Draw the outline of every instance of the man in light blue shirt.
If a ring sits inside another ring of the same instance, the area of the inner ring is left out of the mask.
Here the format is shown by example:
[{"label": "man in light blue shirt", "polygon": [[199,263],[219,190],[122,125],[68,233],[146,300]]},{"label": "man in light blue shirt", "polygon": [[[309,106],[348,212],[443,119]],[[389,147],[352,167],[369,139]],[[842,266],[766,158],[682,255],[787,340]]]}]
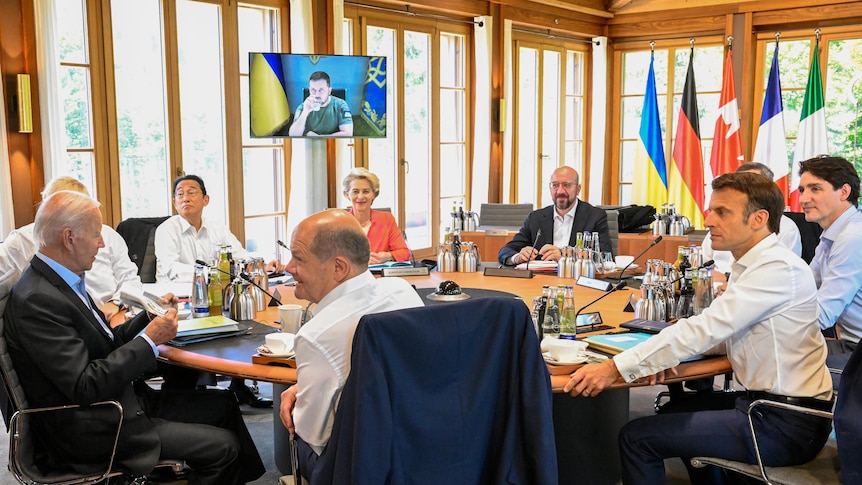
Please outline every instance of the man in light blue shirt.
[{"label": "man in light blue shirt", "polygon": [[856,208],[860,192],[860,179],[853,165],[841,157],[822,156],[800,162],[800,202],[807,221],[818,223],[823,229],[811,266],[818,289],[819,323],[822,329],[835,328],[837,340],[826,340],[830,355],[845,354],[852,352],[862,336],[862,237],[862,216]]}]

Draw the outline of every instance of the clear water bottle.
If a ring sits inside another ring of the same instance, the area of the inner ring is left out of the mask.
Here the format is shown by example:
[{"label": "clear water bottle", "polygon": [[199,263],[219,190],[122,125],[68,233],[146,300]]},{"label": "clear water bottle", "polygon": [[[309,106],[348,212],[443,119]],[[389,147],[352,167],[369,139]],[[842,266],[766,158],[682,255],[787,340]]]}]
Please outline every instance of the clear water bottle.
[{"label": "clear water bottle", "polygon": [[560,333],[559,338],[570,339],[575,339],[577,331],[576,318],[576,310],[574,302],[573,290],[573,286],[567,285],[564,290],[563,305],[561,309],[560,320]]},{"label": "clear water bottle", "polygon": [[196,265],[195,268],[193,286],[191,294],[192,312],[194,318],[208,317],[210,315],[209,310],[209,303],[208,292],[207,275],[203,265]]},{"label": "clear water bottle", "polygon": [[559,338],[560,332],[560,309],[556,295],[556,290],[549,288],[549,295],[543,321],[543,336],[546,338]]}]

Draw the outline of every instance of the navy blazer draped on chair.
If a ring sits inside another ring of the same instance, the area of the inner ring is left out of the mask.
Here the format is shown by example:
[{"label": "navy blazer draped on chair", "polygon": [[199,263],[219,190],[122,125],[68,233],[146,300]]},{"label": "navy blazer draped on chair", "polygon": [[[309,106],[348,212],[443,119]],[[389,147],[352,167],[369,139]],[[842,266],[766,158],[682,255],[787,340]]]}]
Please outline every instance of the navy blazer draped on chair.
[{"label": "navy blazer draped on chair", "polygon": [[557,484],[557,466],[552,417],[552,398],[549,377],[527,308],[522,300],[503,298],[480,298],[460,302],[363,316],[354,336],[350,373],[340,399],[331,437],[312,479],[312,483],[339,484]]}]

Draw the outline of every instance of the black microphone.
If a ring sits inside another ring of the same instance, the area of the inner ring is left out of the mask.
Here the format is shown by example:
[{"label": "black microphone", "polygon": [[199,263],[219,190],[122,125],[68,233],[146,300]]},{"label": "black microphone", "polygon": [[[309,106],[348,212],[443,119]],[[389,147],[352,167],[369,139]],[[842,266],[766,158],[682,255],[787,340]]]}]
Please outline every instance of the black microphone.
[{"label": "black microphone", "polygon": [[[537,231],[537,233],[532,245],[532,249],[530,253],[530,255],[527,261],[525,266],[525,270],[529,271],[529,264],[532,259],[533,255],[533,251],[536,251],[536,245],[541,236],[542,232],[540,227]],[[532,273],[529,273],[531,276],[532,278]]]},{"label": "black microphone", "polygon": [[[607,291],[595,299],[578,309],[575,315],[575,321],[577,322],[577,318],[583,310],[592,305],[611,294],[626,287],[628,282],[621,280]],[[590,325],[590,331],[595,331],[595,322],[593,321]],[[577,324],[576,325],[576,334],[577,332]]]},{"label": "black microphone", "polygon": [[623,268],[617,278],[616,277],[617,281],[621,281],[624,273],[633,263],[641,257],[649,250],[660,242],[664,237],[660,235],[654,239],[650,245],[646,248],[639,254],[629,263]]},{"label": "black microphone", "polygon": [[[713,265],[714,264],[714,260],[709,260],[696,268],[693,269],[696,270],[706,268]],[[677,278],[670,282],[669,281],[669,285],[672,285],[681,280],[685,277],[684,273]]]},{"label": "black microphone", "polygon": [[[239,272],[238,276],[262,291],[265,294],[271,298],[277,305],[282,305],[281,301],[272,294],[251,279],[249,276],[242,272]],[[227,275],[232,279],[237,276],[230,272],[222,270],[216,266],[211,265],[201,260],[197,259],[196,264],[204,266],[218,271]]]}]

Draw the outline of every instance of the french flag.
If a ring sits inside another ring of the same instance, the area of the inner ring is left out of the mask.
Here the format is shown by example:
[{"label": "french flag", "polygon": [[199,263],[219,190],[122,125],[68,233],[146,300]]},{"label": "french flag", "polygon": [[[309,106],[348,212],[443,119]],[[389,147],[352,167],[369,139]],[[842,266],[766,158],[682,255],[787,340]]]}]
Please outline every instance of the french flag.
[{"label": "french flag", "polygon": [[773,171],[775,180],[787,200],[788,195],[789,161],[787,149],[779,73],[778,57],[779,47],[776,42],[765,95],[762,113],[752,161],[765,164]]}]

